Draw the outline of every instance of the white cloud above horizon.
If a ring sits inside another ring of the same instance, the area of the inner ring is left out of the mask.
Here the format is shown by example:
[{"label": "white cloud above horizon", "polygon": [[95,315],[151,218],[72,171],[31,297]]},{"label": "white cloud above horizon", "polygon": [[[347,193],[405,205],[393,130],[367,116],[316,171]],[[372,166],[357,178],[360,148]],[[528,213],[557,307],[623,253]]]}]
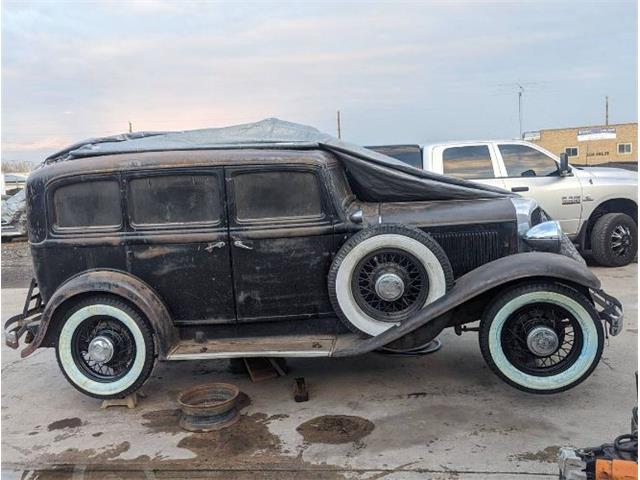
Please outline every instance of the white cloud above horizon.
[{"label": "white cloud above horizon", "polygon": [[595,2],[564,1],[516,2],[505,1],[350,2],[258,2],[144,1],[60,2],[2,1],[2,159],[37,160],[68,144],[85,138],[124,132],[130,120],[136,130],[189,129],[242,123],[274,116],[311,125],[334,134],[336,109],[341,109],[344,137],[359,144],[418,142],[464,138],[512,137],[518,135],[516,83],[525,85],[524,117],[526,130],[603,123],[605,94],[610,96],[612,122],[637,121],[637,7],[635,1]]}]

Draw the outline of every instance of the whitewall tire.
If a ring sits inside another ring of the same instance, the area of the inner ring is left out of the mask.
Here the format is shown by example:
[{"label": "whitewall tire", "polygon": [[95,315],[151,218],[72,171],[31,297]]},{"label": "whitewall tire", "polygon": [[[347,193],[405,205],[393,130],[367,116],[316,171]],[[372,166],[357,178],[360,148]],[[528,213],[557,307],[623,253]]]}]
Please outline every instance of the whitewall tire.
[{"label": "whitewall tire", "polygon": [[337,314],[350,329],[373,337],[398,324],[426,305],[443,296],[453,283],[453,274],[450,263],[440,245],[427,234],[419,230],[397,225],[379,225],[361,231],[346,242],[336,256],[330,269],[328,281],[330,298]]},{"label": "whitewall tire", "polygon": [[102,399],[122,398],[136,391],[147,379],[153,367],[155,357],[153,336],[147,321],[131,306],[115,297],[107,296],[96,296],[82,301],[70,309],[64,317],[56,345],[56,353],[59,365],[66,378],[75,388],[89,396]]},{"label": "whitewall tire", "polygon": [[493,300],[485,312],[481,321],[479,338],[481,350],[487,364],[504,381],[521,390],[532,393],[555,393],[567,390],[582,382],[592,373],[601,358],[604,339],[604,330],[596,310],[590,301],[583,293],[563,285],[547,282],[519,286],[506,291]]}]

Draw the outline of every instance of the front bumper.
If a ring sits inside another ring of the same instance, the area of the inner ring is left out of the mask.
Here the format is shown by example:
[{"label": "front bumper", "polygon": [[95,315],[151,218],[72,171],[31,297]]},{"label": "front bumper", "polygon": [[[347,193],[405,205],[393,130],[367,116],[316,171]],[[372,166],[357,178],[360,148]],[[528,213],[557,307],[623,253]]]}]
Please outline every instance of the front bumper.
[{"label": "front bumper", "polygon": [[602,308],[602,310],[598,312],[601,319],[602,320],[609,325],[609,335],[616,336],[621,332],[623,327],[624,314],[621,302],[614,297],[606,293],[601,289],[597,290],[591,290],[591,295],[595,304]]}]

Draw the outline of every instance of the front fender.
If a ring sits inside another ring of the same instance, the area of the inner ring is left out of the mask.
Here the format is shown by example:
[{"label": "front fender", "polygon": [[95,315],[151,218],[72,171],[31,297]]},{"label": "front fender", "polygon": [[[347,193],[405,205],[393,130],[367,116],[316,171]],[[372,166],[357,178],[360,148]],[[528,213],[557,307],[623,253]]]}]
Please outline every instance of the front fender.
[{"label": "front fender", "polygon": [[332,356],[339,357],[357,355],[378,349],[428,323],[473,298],[500,285],[520,279],[539,277],[556,279],[595,290],[600,290],[600,280],[582,264],[570,258],[554,253],[531,252],[511,255],[485,264],[459,278],[452,289],[445,295],[422,309],[401,324],[393,327],[378,335],[367,339],[356,339],[332,352]]},{"label": "front fender", "polygon": [[130,302],[142,312],[149,321],[158,341],[160,359],[166,358],[169,348],[178,341],[178,332],[172,321],[168,309],[153,289],[139,279],[124,272],[113,270],[92,270],[80,274],[69,279],[56,290],[45,306],[39,328],[33,341],[20,353],[23,358],[29,355],[42,345],[47,336],[55,311],[66,301],[81,294],[94,293],[108,293],[121,297]]}]

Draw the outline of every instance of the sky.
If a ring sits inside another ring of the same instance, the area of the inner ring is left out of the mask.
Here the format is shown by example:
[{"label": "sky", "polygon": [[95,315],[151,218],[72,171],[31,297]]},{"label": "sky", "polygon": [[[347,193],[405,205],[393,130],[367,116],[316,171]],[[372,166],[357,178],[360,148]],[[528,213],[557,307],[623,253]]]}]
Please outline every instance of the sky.
[{"label": "sky", "polygon": [[3,161],[38,161],[65,146],[87,138],[125,132],[131,121],[133,130],[178,130],[232,125],[273,117],[311,125],[336,135],[336,111],[341,110],[342,138],[359,144],[422,143],[460,139],[516,138],[519,134],[518,85],[523,86],[522,113],[524,130],[604,124],[605,95],[610,102],[610,123],[637,122],[637,4],[635,0],[473,1],[373,2],[222,2],[142,0],[116,1],[1,1],[1,132]]}]

